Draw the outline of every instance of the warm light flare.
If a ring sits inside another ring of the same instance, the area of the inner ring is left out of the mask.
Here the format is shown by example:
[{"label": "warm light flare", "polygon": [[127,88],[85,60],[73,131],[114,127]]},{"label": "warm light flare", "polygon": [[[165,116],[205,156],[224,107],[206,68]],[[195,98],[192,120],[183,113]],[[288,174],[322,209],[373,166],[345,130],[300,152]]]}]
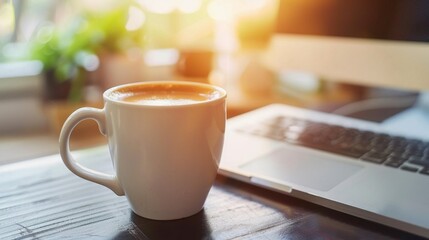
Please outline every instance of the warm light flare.
[{"label": "warm light flare", "polygon": [[238,17],[242,15],[257,14],[267,8],[273,0],[214,0],[210,2],[208,8],[208,12],[209,16],[215,20],[222,21],[231,21]]},{"label": "warm light flare", "polygon": [[140,29],[144,23],[146,18],[144,12],[140,9],[136,7],[130,7],[129,9],[128,16],[128,20],[126,24],[126,29],[129,31],[134,31]]},{"label": "warm light flare", "polygon": [[272,0],[237,0],[241,3],[238,5],[242,6],[238,9],[240,13],[252,12],[253,13],[258,12],[265,8],[269,5]]},{"label": "warm light flare", "polygon": [[137,0],[145,9],[151,12],[161,14],[168,14],[176,10],[177,10],[184,13],[191,13],[195,12],[199,10],[202,4],[202,0]]},{"label": "warm light flare", "polygon": [[191,13],[196,12],[200,9],[202,4],[202,0],[178,0],[177,2],[177,6],[178,10],[184,13]]},{"label": "warm light flare", "polygon": [[151,12],[161,14],[165,14],[169,13],[173,11],[175,6],[174,5],[175,0],[158,0],[152,1],[154,0],[138,0],[139,3],[147,10]]},{"label": "warm light flare", "polygon": [[210,17],[215,20],[220,21],[231,21],[233,20],[236,13],[237,3],[237,1],[231,0],[233,1],[227,0],[213,0],[209,5],[207,10]]}]

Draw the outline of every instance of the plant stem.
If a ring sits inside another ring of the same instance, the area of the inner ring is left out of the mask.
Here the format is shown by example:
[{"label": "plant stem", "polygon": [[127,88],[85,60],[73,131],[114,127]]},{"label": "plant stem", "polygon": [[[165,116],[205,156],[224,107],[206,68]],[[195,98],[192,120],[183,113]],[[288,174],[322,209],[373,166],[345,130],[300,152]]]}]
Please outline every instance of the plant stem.
[{"label": "plant stem", "polygon": [[68,97],[68,101],[71,102],[79,102],[83,100],[83,96],[84,96],[83,92],[85,83],[84,70],[80,68],[79,68],[75,78],[72,80],[71,89]]}]

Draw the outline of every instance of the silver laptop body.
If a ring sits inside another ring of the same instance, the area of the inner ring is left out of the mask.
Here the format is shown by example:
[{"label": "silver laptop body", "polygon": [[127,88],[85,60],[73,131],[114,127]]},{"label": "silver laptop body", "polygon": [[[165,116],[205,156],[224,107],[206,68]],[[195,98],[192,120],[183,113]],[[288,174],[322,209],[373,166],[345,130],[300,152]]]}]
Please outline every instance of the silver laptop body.
[{"label": "silver laptop body", "polygon": [[228,119],[223,156],[220,166],[220,174],[276,191],[368,220],[376,222],[425,237],[429,237],[429,175],[404,170],[327,152],[251,134],[245,131],[257,124],[279,116],[291,116],[297,118],[371,131],[397,135],[398,133],[383,128],[381,124],[277,104],[273,104],[233,118]]}]

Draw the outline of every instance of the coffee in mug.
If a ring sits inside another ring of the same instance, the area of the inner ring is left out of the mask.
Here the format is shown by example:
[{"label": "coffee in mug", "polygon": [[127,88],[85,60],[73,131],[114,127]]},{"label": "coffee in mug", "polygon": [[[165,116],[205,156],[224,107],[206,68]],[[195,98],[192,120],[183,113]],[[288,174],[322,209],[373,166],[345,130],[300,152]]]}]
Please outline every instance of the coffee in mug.
[{"label": "coffee in mug", "polygon": [[112,97],[116,100],[145,105],[153,105],[157,106],[168,105],[181,105],[202,102],[218,98],[220,93],[216,90],[203,86],[168,84],[154,84],[152,85],[140,85],[121,88],[111,93]]},{"label": "coffee in mug", "polygon": [[[60,135],[60,154],[66,166],[75,174],[85,179],[108,187],[118,195],[125,195],[131,207],[136,214],[150,219],[167,220],[183,218],[195,214],[201,210],[217,173],[222,151],[226,119],[225,90],[208,84],[172,81],[164,82],[142,82],[114,87],[104,92],[103,96],[105,104],[103,109],[90,108],[86,107],[76,110],[65,122]],[[90,118],[98,123],[101,133],[107,137],[115,174],[110,175],[89,169],[77,163],[70,153],[69,140],[74,127],[81,121]]]}]

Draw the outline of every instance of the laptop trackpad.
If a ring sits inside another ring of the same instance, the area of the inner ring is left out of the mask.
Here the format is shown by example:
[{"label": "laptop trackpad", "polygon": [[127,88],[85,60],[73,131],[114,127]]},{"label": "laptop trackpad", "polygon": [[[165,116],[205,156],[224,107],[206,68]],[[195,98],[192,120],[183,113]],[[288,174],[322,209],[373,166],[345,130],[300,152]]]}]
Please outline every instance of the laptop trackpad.
[{"label": "laptop trackpad", "polygon": [[363,167],[356,164],[348,163],[309,153],[308,151],[303,151],[280,148],[268,154],[244,164],[239,168],[256,176],[261,177],[266,176],[273,180],[277,180],[280,182],[291,183],[315,189],[321,191],[327,191],[346,179]]}]

